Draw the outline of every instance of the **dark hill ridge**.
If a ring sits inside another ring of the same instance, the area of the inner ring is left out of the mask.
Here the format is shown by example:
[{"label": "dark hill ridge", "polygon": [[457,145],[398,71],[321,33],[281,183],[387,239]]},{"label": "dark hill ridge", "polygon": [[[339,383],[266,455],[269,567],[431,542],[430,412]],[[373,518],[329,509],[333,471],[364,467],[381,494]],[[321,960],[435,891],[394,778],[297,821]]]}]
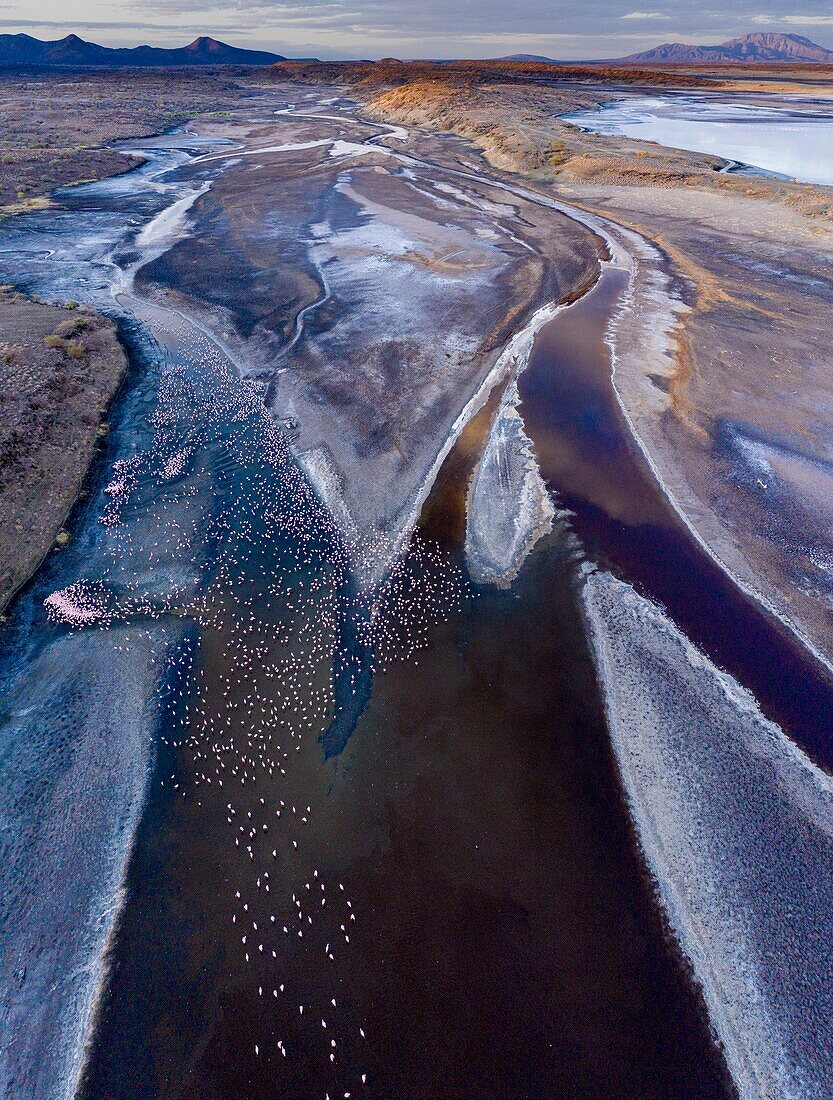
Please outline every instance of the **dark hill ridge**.
[{"label": "dark hill ridge", "polygon": [[833,52],[813,42],[806,37],[790,33],[754,32],[714,46],[701,46],[682,43],[666,43],[648,51],[631,55],[620,60],[630,63],[652,63],[769,62],[817,63],[833,63]]},{"label": "dark hill ridge", "polygon": [[88,42],[73,33],[60,40],[42,41],[28,34],[0,34],[0,65],[139,67],[166,67],[204,65],[268,65],[286,59],[279,55],[263,51],[237,48],[205,36],[196,39],[185,47],[167,49],[143,45],[131,48],[111,48]]},{"label": "dark hill ridge", "polygon": [[528,62],[550,64],[559,64],[559,62],[551,58],[541,55],[519,53],[517,54],[507,55],[494,59],[495,61],[520,62]]}]

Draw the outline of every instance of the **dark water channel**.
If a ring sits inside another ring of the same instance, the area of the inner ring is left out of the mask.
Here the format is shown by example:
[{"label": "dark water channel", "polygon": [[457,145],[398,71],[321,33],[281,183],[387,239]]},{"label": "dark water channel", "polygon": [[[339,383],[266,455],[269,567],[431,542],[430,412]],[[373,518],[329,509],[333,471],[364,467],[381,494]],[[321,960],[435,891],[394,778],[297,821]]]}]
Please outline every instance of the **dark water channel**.
[{"label": "dark water channel", "polygon": [[[389,1097],[628,1098],[720,1098],[733,1095],[698,997],[666,936],[641,865],[619,787],[576,598],[578,548],[571,537],[552,538],[536,552],[509,593],[471,588],[461,556],[461,510],[466,482],[489,421],[484,413],[449,456],[426,508],[417,544],[433,547],[410,566],[384,636],[394,652],[406,653],[416,630],[425,644],[406,659],[379,662],[363,713],[342,753],[329,760],[313,730],[298,739],[282,767],[206,785],[198,714],[222,727],[223,758],[230,770],[268,743],[269,759],[278,759],[268,730],[270,708],[286,704],[285,689],[271,677],[270,656],[244,666],[227,643],[244,621],[257,640],[287,636],[286,602],[275,601],[262,579],[291,573],[297,549],[290,541],[270,542],[258,526],[244,548],[236,542],[214,621],[203,629],[187,696],[196,713],[170,715],[130,870],[128,900],[113,953],[114,964],[82,1094],[89,1100],[114,1097]],[[329,665],[317,658],[289,709],[296,711],[329,679]],[[329,552],[325,543],[304,570],[307,582],[323,576]],[[224,472],[244,484],[254,470],[231,462]],[[252,856],[232,840],[244,820]],[[306,924],[310,894],[327,901]],[[301,661],[305,645],[298,635],[289,645]]]},{"label": "dark water channel", "polygon": [[571,522],[589,557],[636,586],[638,590],[663,605],[692,641],[754,694],[765,714],[777,723],[821,765],[833,768],[833,686],[821,668],[781,626],[740,591],[698,545],[666,501],[641,453],[632,441],[611,385],[609,352],[604,343],[606,329],[625,284],[626,273],[611,268],[591,293],[539,333],[527,370],[520,376],[521,411],[547,483],[572,515]]},{"label": "dark water channel", "polygon": [[[666,939],[641,867],[620,793],[575,597],[575,548],[555,539],[534,556],[511,592],[467,592],[455,609],[433,625],[417,658],[389,663],[374,679],[372,695],[343,755],[329,763],[313,736],[304,741],[285,775],[263,775],[245,788],[190,787],[195,763],[186,749],[164,747],[157,774],[176,778],[188,795],[155,785],[131,867],[129,899],[115,950],[116,963],[83,1095],[88,1098],[133,1097],[368,1097],[655,1098],[714,1098],[732,1095],[698,1000]],[[313,808],[298,849],[272,827],[253,864],[231,844],[226,809],[232,797],[237,820],[259,813],[260,803]],[[423,537],[443,540],[442,550],[412,572],[419,589],[441,588],[462,565],[457,542],[444,539],[449,509],[436,499],[456,494],[453,464],[436,489],[434,515]],[[292,914],[288,891],[306,898],[319,881],[327,883],[327,903],[348,896],[356,919],[346,946],[337,930],[348,909],[305,927],[303,942],[279,931]],[[208,631],[194,684],[206,713],[229,714],[222,680],[230,671],[216,635]],[[248,961],[239,942],[242,899],[259,927]],[[253,885],[265,866],[273,876],[270,896]],[[238,699],[261,678],[257,671],[239,678]],[[409,611],[400,606],[394,628],[409,633]],[[329,1061],[331,1036],[337,1040],[335,1064]]]}]

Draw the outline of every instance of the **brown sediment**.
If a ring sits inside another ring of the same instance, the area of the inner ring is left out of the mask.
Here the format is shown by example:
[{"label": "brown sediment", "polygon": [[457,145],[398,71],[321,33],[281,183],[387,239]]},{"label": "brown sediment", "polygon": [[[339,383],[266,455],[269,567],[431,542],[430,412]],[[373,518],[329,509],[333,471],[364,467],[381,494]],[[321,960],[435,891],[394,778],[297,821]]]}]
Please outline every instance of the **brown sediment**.
[{"label": "brown sediment", "polygon": [[680,421],[693,432],[705,440],[709,439],[709,433],[695,420],[695,408],[688,395],[688,388],[694,376],[694,361],[689,336],[684,323],[680,323],[675,328],[672,334],[676,346],[674,358],[674,369],[668,381],[668,392],[671,409]]},{"label": "brown sediment", "polygon": [[[599,278],[599,272],[596,271],[579,284],[556,304],[560,307],[570,306],[582,298],[595,286]],[[596,237],[597,249],[597,258],[601,261],[609,260],[609,251],[606,242],[600,237]]]},{"label": "brown sediment", "polygon": [[740,309],[753,311],[774,320],[783,321],[783,315],[767,309],[747,299],[741,298],[727,291],[719,278],[685,254],[681,249],[670,244],[661,233],[648,234],[641,227],[640,232],[654,241],[670,259],[678,272],[686,276],[694,286],[697,294],[696,307],[703,311],[708,311],[721,304],[728,304]]},{"label": "brown sediment", "polygon": [[468,263],[460,262],[456,263],[450,262],[453,254],[449,254],[445,256],[432,257],[416,251],[411,251],[405,255],[404,259],[427,268],[458,272],[482,269],[486,269],[488,265],[483,262]]},{"label": "brown sediment", "polygon": [[[689,325],[698,312],[702,314],[725,305],[741,310],[748,310],[780,322],[784,320],[783,315],[730,293],[725,287],[719,277],[695,261],[680,248],[671,244],[663,233],[622,216],[622,212],[596,208],[596,211],[612,221],[635,231],[658,247],[665,255],[674,273],[685,278],[694,291],[694,311],[680,320],[671,333],[675,346],[673,372],[662,380],[666,384],[671,409],[678,420],[704,442],[710,439],[709,432],[696,420],[696,408],[689,395],[689,389],[696,373],[696,357],[692,348]],[[594,207],[581,203],[575,203],[580,208],[593,211]],[[777,297],[775,293],[770,293],[773,300]]]},{"label": "brown sediment", "polygon": [[38,197],[28,198],[18,201],[0,206],[0,219],[22,213],[29,213],[48,208],[53,205],[53,201],[47,196],[36,196]]},{"label": "brown sediment", "polygon": [[[728,292],[719,278],[686,255],[681,249],[670,244],[663,234],[647,234],[669,259],[677,273],[685,276],[696,290],[695,309],[705,313],[725,304],[740,310],[750,310],[774,320],[783,321],[782,316],[747,299],[742,299]],[[689,395],[690,385],[695,376],[695,358],[688,329],[689,318],[685,318],[676,325],[672,335],[675,344],[674,368],[668,380],[668,391],[670,406],[674,414],[687,428],[704,441],[711,439],[709,433],[697,420],[695,406]]]},{"label": "brown sediment", "polygon": [[440,468],[429,495],[422,508],[418,522],[419,527],[438,541],[452,540],[460,545],[465,537],[468,492],[471,478],[483,453],[509,379],[508,377],[496,385],[481,408],[464,427]]}]

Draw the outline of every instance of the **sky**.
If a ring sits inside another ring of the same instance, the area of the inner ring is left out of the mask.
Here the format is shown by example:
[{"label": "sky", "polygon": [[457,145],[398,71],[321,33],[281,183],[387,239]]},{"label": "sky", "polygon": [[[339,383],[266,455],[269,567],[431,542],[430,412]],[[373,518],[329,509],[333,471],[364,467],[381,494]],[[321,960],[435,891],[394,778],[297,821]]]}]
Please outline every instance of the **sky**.
[{"label": "sky", "polygon": [[335,58],[492,57],[522,52],[562,59],[620,57],[670,40],[713,44],[755,29],[798,33],[833,49],[833,9],[829,0],[730,0],[729,4],[708,0],[696,5],[690,0],[282,0],[69,0],[25,0],[24,4],[0,0],[0,34],[24,31],[40,38],[59,38],[71,32],[106,45],[182,45],[203,33],[241,46],[269,49],[288,56]]}]

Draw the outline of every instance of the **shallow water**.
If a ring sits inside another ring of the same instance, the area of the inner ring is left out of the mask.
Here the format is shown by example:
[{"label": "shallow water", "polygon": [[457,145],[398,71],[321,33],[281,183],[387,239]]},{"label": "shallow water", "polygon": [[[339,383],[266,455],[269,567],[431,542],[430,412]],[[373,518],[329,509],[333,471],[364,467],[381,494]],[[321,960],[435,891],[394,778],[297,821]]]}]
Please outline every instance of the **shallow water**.
[{"label": "shallow water", "polygon": [[744,102],[735,97],[730,101],[714,96],[669,95],[631,97],[594,111],[577,112],[562,117],[587,131],[655,142],[668,147],[716,155],[725,160],[808,183],[833,184],[833,108],[823,101],[785,101],[773,96],[759,96]]},{"label": "shallow water", "polygon": [[[142,801],[168,666],[175,664],[184,638],[181,605],[189,606],[213,576],[228,519],[224,475],[227,450],[250,451],[262,414],[216,347],[167,311],[143,307],[123,292],[130,284],[114,257],[144,223],[195,185],[177,174],[196,142],[186,134],[180,149],[172,135],[146,142],[149,163],[127,176],[65,192],[57,209],[4,222],[0,236],[0,261],[5,279],[49,298],[73,297],[115,313],[131,346],[131,373],[113,410],[106,450],[73,517],[70,546],[52,555],[16,603],[0,642],[3,851],[3,1028],[11,1038],[3,1044],[0,1078],[9,1094],[41,1096],[75,1073],[100,969],[98,960],[112,926],[115,896]],[[95,608],[102,624],[84,632],[50,620],[43,601],[57,591],[78,608]]]},{"label": "shallow water", "polygon": [[666,500],[631,436],[617,401],[611,379],[610,353],[604,339],[626,282],[626,273],[609,269],[589,295],[553,320],[538,336],[526,371],[520,376],[521,411],[547,483],[564,507],[573,512],[570,521],[588,556],[663,606],[693,643],[752,692],[763,710],[818,762],[833,769],[833,685],[813,658],[778,624],[749,600],[700,548]]},{"label": "shallow water", "polygon": [[[306,1096],[448,1097],[493,1094],[509,1097],[727,1097],[729,1088],[696,998],[662,932],[624,813],[576,601],[576,548],[564,538],[537,552],[512,592],[475,592],[464,582],[456,543],[441,543],[408,570],[414,584],[392,610],[393,653],[407,654],[417,624],[428,623],[423,647],[409,658],[380,661],[370,700],[342,757],[328,762],[313,736],[298,741],[281,770],[243,786],[192,785],[202,766],[193,742],[163,748],[153,795],[131,870],[131,894],[116,947],[118,966],[107,996],[83,1096],[301,1097]],[[276,698],[266,665],[241,668],[208,631],[190,698],[224,725],[224,739],[242,743],[252,715],[234,710],[241,697]],[[442,539],[457,497],[453,470],[436,492],[429,525],[418,541]],[[276,621],[256,592],[266,552],[253,559],[240,594],[259,621]],[[254,826],[253,859],[231,842],[239,822]],[[236,594],[219,622],[225,635],[238,619]],[[443,592],[441,611],[432,610],[430,592]],[[229,698],[222,687],[230,675],[236,683]]]},{"label": "shallow water", "polygon": [[[570,537],[550,540],[508,594],[472,590],[460,560],[459,523],[441,501],[455,479],[445,470],[409,559],[385,591],[360,600],[348,581],[339,540],[255,398],[217,346],[185,319],[131,296],[121,270],[134,262],[133,237],[152,216],[202,183],[207,169],[188,173],[187,152],[167,137],[155,163],[120,179],[73,190],[56,211],[4,224],[0,247],[18,282],[45,295],[79,297],[124,315],[133,335],[133,372],[113,417],[108,450],[76,519],[69,549],[53,557],[20,601],[4,634],[5,736],[25,754],[23,715],[68,644],[72,676],[58,681],[35,720],[71,733],[75,761],[109,750],[100,806],[112,807],[121,782],[151,769],[149,791],[129,869],[128,892],[83,1092],[87,1096],[300,1096],[304,1095],[449,1096],[495,1092],[508,1097],[723,1097],[731,1093],[697,999],[663,933],[622,803],[576,599],[577,550]],[[119,872],[134,823],[127,811],[104,851],[68,835],[47,891],[61,904],[54,881],[72,882],[82,911],[116,886],[102,881],[101,867]],[[47,622],[43,598],[80,581],[84,598],[102,599],[115,613],[109,625],[79,631]],[[22,1026],[18,1069],[38,1064],[38,1082],[16,1079],[15,1096],[38,1095],[64,1069],[50,1043],[62,1026],[51,1017],[37,1034]],[[68,970],[97,953],[74,942],[66,913],[36,912],[27,931],[44,942],[66,935]],[[24,839],[20,886],[26,894],[38,837],[27,848],[25,797],[14,829]],[[40,787],[59,788],[46,750],[33,762]],[[127,711],[138,724],[141,753],[121,740]],[[102,717],[89,703],[97,695],[120,704]],[[65,1010],[66,997],[54,988],[43,1002]],[[150,687],[127,675],[150,668]],[[335,717],[349,713],[349,743]],[[96,856],[87,876],[82,853]]]},{"label": "shallow water", "polygon": [[[732,1094],[699,1001],[665,936],[623,802],[577,602],[580,565],[588,556],[660,602],[700,648],[757,694],[765,710],[818,759],[830,765],[830,687],[775,625],[739,594],[683,530],[632,445],[614,398],[604,337],[624,276],[610,270],[593,292],[542,331],[520,385],[523,414],[547,480],[573,517],[536,551],[509,593],[475,589],[461,563],[462,501],[488,418],[467,430],[444,466],[409,558],[385,592],[357,593],[339,539],[261,407],[259,390],[242,383],[220,347],[182,316],[129,295],[135,234],[168,203],[183,203],[214,166],[195,167],[169,136],[156,163],[127,177],[67,193],[63,208],[2,226],[0,248],[12,250],[17,280],[48,295],[84,296],[123,315],[133,342],[133,373],[114,413],[107,453],[77,516],[69,549],[51,557],[3,631],[4,737],[31,771],[18,809],[35,786],[49,789],[53,728],[64,760],[94,731],[101,772],[100,809],[121,813],[115,848],[134,821],[116,802],[131,767],[151,767],[151,784],[127,878],[129,890],[83,1091],[85,1096],[442,1096],[720,1097]],[[43,598],[80,580],[117,611],[110,627],[78,631],[46,622]],[[79,887],[83,862],[65,835],[66,880]],[[38,914],[34,935],[65,931],[54,912]],[[93,868],[118,866],[124,852],[104,845]],[[142,239],[150,251],[167,239],[163,220]],[[44,1081],[55,1067],[44,1026]]]},{"label": "shallow water", "polygon": [[[194,667],[162,729],[159,761],[130,873],[130,898],[115,947],[117,966],[105,997],[84,1091],[86,1096],[203,1095],[241,1096],[358,1095],[444,1096],[496,1089],[504,1096],[725,1097],[728,1088],[696,998],[663,934],[635,854],[618,788],[576,604],[574,548],[569,540],[553,545],[512,593],[475,594],[464,581],[456,542],[438,547],[448,526],[434,522],[380,613],[370,682],[363,652],[341,666],[369,700],[344,752],[330,760],[315,731],[332,729],[331,667],[346,644],[326,603],[339,595],[325,577],[335,549],[324,544],[292,584],[297,545],[272,539],[254,514],[243,510],[236,519],[252,525],[225,542],[223,580],[196,642],[184,647],[182,668]],[[249,464],[230,457],[222,469],[233,501],[258,475],[256,453]],[[294,628],[301,579],[308,595],[310,630]],[[309,706],[322,706],[311,726],[300,720]]]}]

